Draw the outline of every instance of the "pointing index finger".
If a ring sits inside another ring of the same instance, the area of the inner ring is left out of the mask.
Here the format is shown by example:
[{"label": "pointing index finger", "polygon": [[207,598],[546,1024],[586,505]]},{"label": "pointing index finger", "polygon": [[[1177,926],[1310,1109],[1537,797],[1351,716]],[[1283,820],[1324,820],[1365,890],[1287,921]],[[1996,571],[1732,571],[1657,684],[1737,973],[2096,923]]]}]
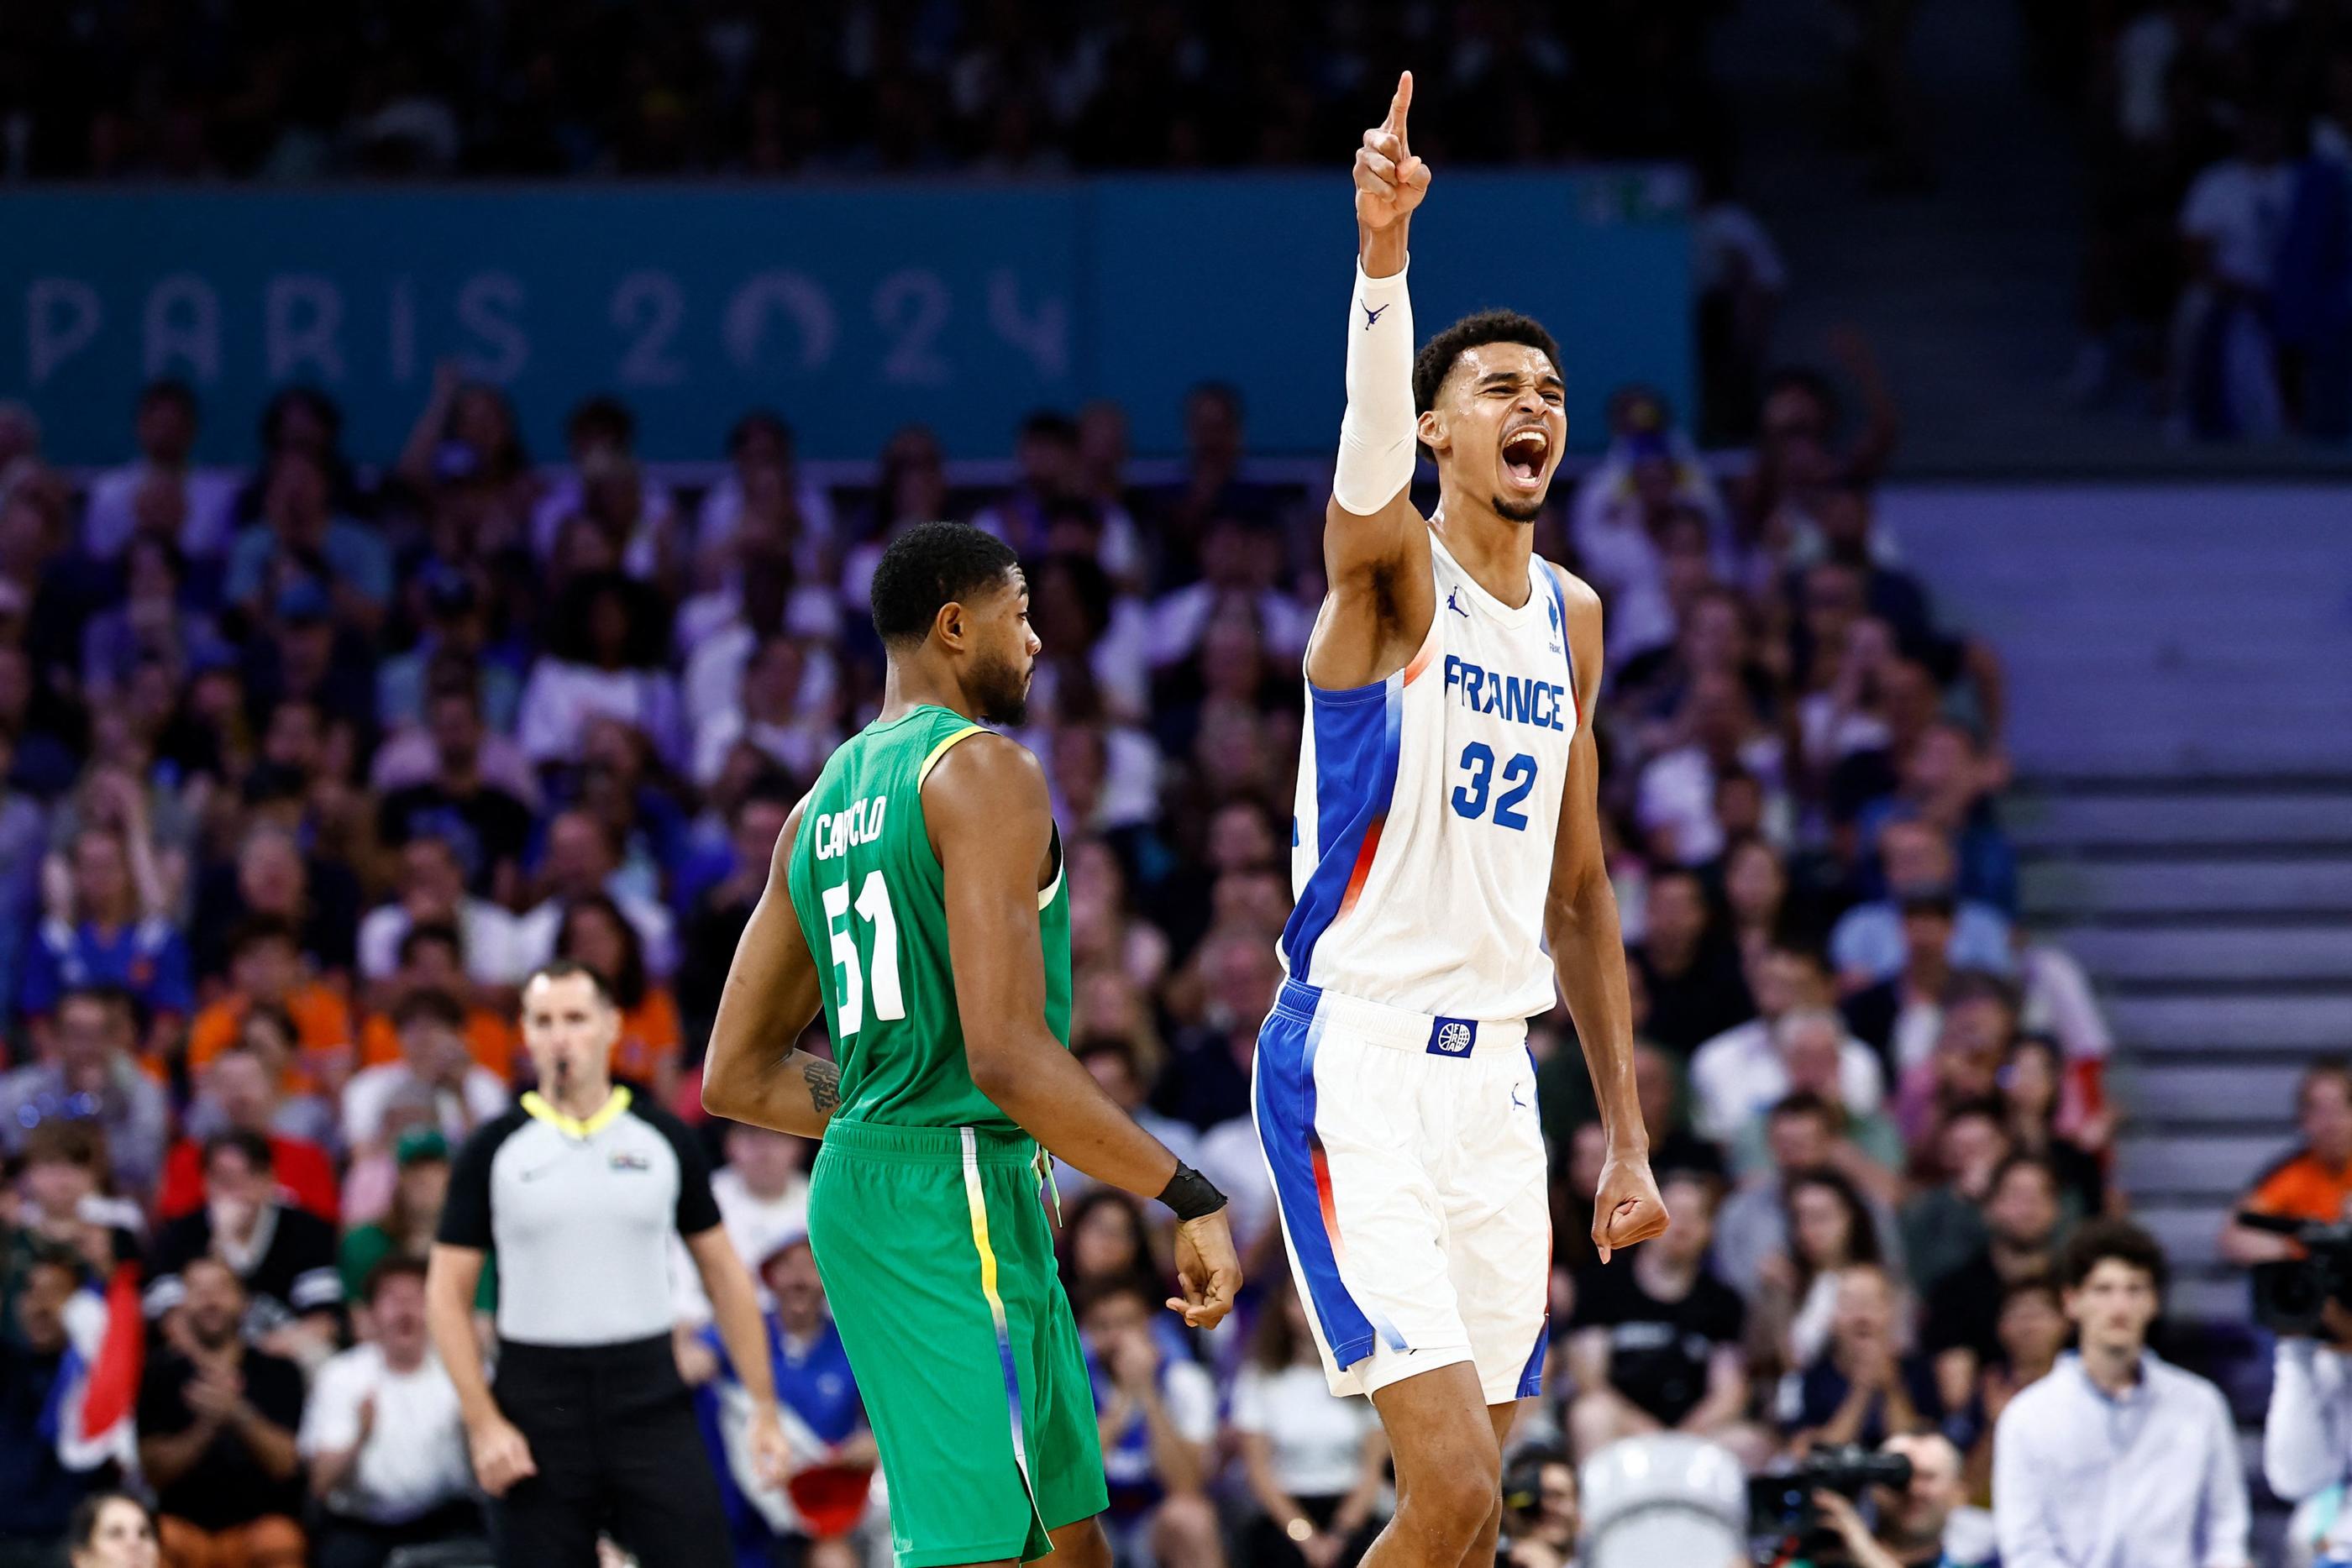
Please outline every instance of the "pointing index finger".
[{"label": "pointing index finger", "polygon": [[1412,94],[1412,75],[1409,69],[1401,73],[1382,129],[1396,134],[1402,145],[1405,136],[1408,112]]}]

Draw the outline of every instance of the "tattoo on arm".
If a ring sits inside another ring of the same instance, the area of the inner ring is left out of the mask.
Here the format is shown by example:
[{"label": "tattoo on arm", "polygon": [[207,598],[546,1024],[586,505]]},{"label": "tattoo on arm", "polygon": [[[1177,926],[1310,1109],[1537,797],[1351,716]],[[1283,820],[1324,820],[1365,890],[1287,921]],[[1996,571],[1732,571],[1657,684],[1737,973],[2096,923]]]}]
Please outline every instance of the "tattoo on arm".
[{"label": "tattoo on arm", "polygon": [[828,1113],[837,1107],[839,1100],[839,1069],[834,1062],[819,1060],[807,1062],[802,1070],[813,1108],[820,1113]]}]

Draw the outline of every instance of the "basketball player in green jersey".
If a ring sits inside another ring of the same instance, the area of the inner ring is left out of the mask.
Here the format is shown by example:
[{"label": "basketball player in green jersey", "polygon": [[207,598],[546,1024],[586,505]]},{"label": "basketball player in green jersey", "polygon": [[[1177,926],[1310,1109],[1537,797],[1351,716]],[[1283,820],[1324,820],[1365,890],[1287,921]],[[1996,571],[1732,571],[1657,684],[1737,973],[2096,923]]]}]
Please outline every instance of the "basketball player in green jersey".
[{"label": "basketball player in green jersey", "polygon": [[[978,528],[935,522],[913,528],[887,547],[871,584],[874,622],[888,656],[881,714],[835,754],[783,829],[766,888],[734,956],[710,1039],[702,1096],[713,1113],[824,1140],[811,1183],[809,1226],[816,1262],[883,1455],[898,1568],[1013,1563],[1052,1552],[1071,1568],[1109,1568],[1109,1548],[1095,1518],[1108,1503],[1091,1388],[1039,1191],[1048,1152],[1102,1182],[1167,1202],[1179,1217],[1176,1254],[1183,1296],[1168,1303],[1195,1327],[1222,1321],[1241,1279],[1219,1192],[1123,1113],[1069,1054],[1069,905],[1063,852],[1038,759],[980,722],[1020,723],[1039,643],[1027,624],[1027,588],[1012,550]],[[833,1061],[793,1048],[821,1005],[835,1045]]]}]

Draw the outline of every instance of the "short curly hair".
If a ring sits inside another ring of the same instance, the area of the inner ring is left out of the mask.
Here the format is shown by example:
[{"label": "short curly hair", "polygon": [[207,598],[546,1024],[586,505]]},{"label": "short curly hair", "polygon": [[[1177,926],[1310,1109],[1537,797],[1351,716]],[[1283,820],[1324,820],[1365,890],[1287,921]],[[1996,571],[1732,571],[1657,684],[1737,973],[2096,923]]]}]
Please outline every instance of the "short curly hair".
[{"label": "short curly hair", "polygon": [[978,528],[952,521],[919,523],[890,542],[879,560],[869,589],[874,630],[887,646],[902,646],[924,638],[941,607],[992,584],[1019,563],[1012,548]]},{"label": "short curly hair", "polygon": [[1554,368],[1563,375],[1561,356],[1556,340],[1538,321],[1523,313],[1507,309],[1489,309],[1464,317],[1431,339],[1420,350],[1413,363],[1412,381],[1416,413],[1430,411],[1444,382],[1464,353],[1491,342],[1522,343],[1545,354]]}]

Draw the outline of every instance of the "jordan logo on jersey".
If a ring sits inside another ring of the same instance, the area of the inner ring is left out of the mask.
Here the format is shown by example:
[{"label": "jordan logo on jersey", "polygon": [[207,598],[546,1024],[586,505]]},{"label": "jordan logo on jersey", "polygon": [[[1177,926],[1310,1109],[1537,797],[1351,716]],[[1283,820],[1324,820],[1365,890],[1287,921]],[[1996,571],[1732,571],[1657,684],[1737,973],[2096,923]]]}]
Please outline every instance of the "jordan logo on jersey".
[{"label": "jordan logo on jersey", "polygon": [[1433,1028],[1427,1053],[1445,1056],[1461,1057],[1469,1054],[1475,1043],[1477,1024],[1473,1020],[1440,1017],[1433,1019]]}]

